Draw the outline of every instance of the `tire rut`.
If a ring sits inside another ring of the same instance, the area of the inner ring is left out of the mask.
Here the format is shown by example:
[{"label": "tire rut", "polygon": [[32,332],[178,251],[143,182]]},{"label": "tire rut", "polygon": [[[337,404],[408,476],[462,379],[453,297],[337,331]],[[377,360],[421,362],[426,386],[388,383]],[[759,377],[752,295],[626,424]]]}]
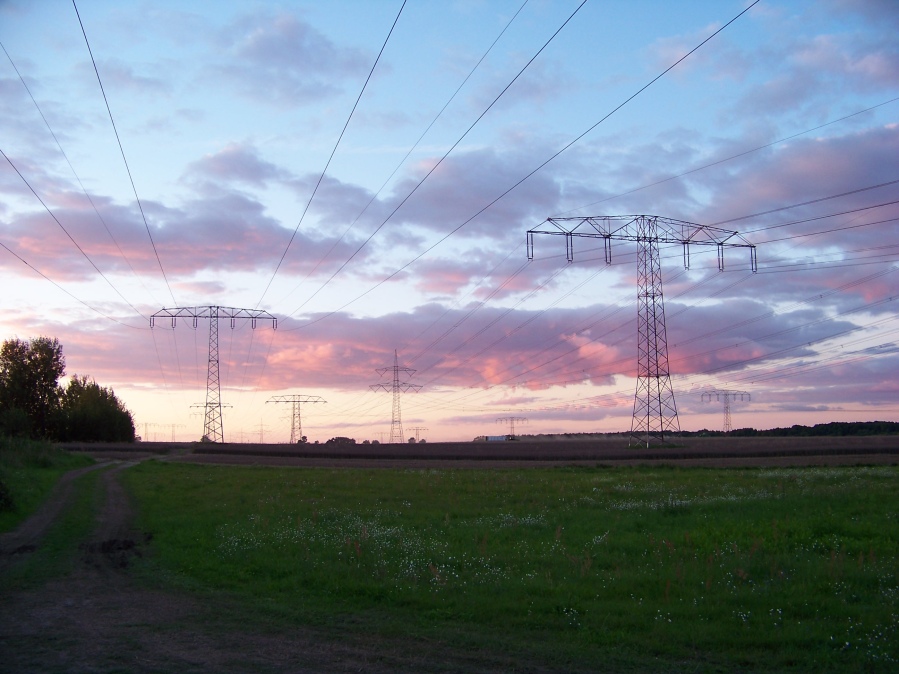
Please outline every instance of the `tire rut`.
[{"label": "tire rut", "polygon": [[151,535],[138,532],[132,528],[133,510],[127,495],[118,478],[123,471],[140,462],[139,460],[125,463],[106,471],[100,478],[100,485],[105,496],[102,506],[98,514],[95,527],[89,540],[80,545],[86,563],[96,568],[104,565],[119,569],[126,569],[133,558],[142,556],[141,547],[152,539]]},{"label": "tire rut", "polygon": [[49,528],[57,519],[72,498],[73,485],[76,479],[88,473],[109,466],[109,461],[67,472],[61,477],[43,504],[14,530],[0,534],[0,569],[15,561],[18,556],[34,552],[39,546]]}]

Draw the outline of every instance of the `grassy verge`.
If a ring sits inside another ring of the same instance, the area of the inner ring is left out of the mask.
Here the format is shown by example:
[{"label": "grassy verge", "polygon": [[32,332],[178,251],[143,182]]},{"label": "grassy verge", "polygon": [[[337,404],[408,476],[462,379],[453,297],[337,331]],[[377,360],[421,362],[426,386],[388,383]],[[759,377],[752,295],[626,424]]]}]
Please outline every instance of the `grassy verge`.
[{"label": "grassy verge", "polygon": [[95,484],[104,470],[90,471],[77,479],[73,485],[74,493],[68,506],[51,526],[35,551],[29,554],[25,563],[15,565],[5,571],[0,578],[0,590],[19,589],[30,587],[64,575],[72,570],[80,558],[78,551],[79,544],[88,538],[95,523],[96,512],[100,506],[99,500],[100,496]]},{"label": "grassy verge", "polygon": [[518,655],[525,661],[566,669],[637,671],[688,669],[699,671],[894,671],[899,654],[899,505],[894,492],[899,469],[892,467],[715,470],[637,468],[468,471],[462,470],[355,470],[207,467],[145,462],[122,475],[136,499],[141,527],[155,535],[148,571],[178,586],[237,595],[250,608],[289,622],[438,641],[455,647]]},{"label": "grassy verge", "polygon": [[93,460],[86,456],[72,454],[56,448],[49,443],[9,438],[0,435],[0,532],[10,531],[36,510],[45,499],[62,474],[70,470],[92,464]]}]

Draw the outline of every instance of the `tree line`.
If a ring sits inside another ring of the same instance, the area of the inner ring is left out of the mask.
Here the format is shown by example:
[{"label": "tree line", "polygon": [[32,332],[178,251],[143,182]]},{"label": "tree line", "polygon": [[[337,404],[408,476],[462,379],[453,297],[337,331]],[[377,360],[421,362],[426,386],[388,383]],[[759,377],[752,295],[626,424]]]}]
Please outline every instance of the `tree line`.
[{"label": "tree line", "polygon": [[12,339],[4,341],[0,351],[0,435],[52,440],[62,442],[135,441],[135,430],[132,414],[116,396],[111,388],[103,387],[87,376],[73,375],[65,387],[60,386],[59,379],[65,375],[65,360],[61,344],[56,338],[40,337],[28,340]]}]

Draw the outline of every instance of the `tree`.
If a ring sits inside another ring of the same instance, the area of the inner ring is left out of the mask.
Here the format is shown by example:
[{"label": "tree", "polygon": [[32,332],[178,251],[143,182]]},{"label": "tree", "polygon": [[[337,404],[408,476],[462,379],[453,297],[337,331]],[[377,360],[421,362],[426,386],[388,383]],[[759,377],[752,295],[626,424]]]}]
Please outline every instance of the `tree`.
[{"label": "tree", "polygon": [[65,371],[65,361],[58,338],[38,337],[27,342],[19,339],[6,340],[0,348],[0,430],[10,433],[46,437],[50,435],[52,418],[59,406],[60,392],[58,381]]},{"label": "tree", "polygon": [[99,386],[93,379],[83,376],[74,375],[62,395],[57,427],[57,436],[60,441],[103,442],[132,442],[135,438],[135,430],[132,415],[117,397],[112,389]]}]

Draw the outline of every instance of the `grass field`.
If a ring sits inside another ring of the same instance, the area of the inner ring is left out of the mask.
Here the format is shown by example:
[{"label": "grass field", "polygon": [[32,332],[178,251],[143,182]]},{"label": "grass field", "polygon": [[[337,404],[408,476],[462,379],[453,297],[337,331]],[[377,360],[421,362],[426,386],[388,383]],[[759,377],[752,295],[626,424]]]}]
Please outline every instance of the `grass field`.
[{"label": "grass field", "polygon": [[524,660],[561,668],[648,671],[661,669],[781,671],[894,671],[899,657],[899,509],[896,467],[720,470],[692,469],[359,470],[217,467],[144,462],[123,474],[139,511],[138,526],[153,534],[152,553],[139,570],[166,583],[201,591],[226,591],[284,621],[441,641],[461,647],[520,654]]},{"label": "grass field", "polygon": [[39,506],[45,499],[62,474],[70,470],[92,464],[93,460],[83,455],[77,455],[58,449],[47,443],[0,436],[0,533],[13,529]]}]

